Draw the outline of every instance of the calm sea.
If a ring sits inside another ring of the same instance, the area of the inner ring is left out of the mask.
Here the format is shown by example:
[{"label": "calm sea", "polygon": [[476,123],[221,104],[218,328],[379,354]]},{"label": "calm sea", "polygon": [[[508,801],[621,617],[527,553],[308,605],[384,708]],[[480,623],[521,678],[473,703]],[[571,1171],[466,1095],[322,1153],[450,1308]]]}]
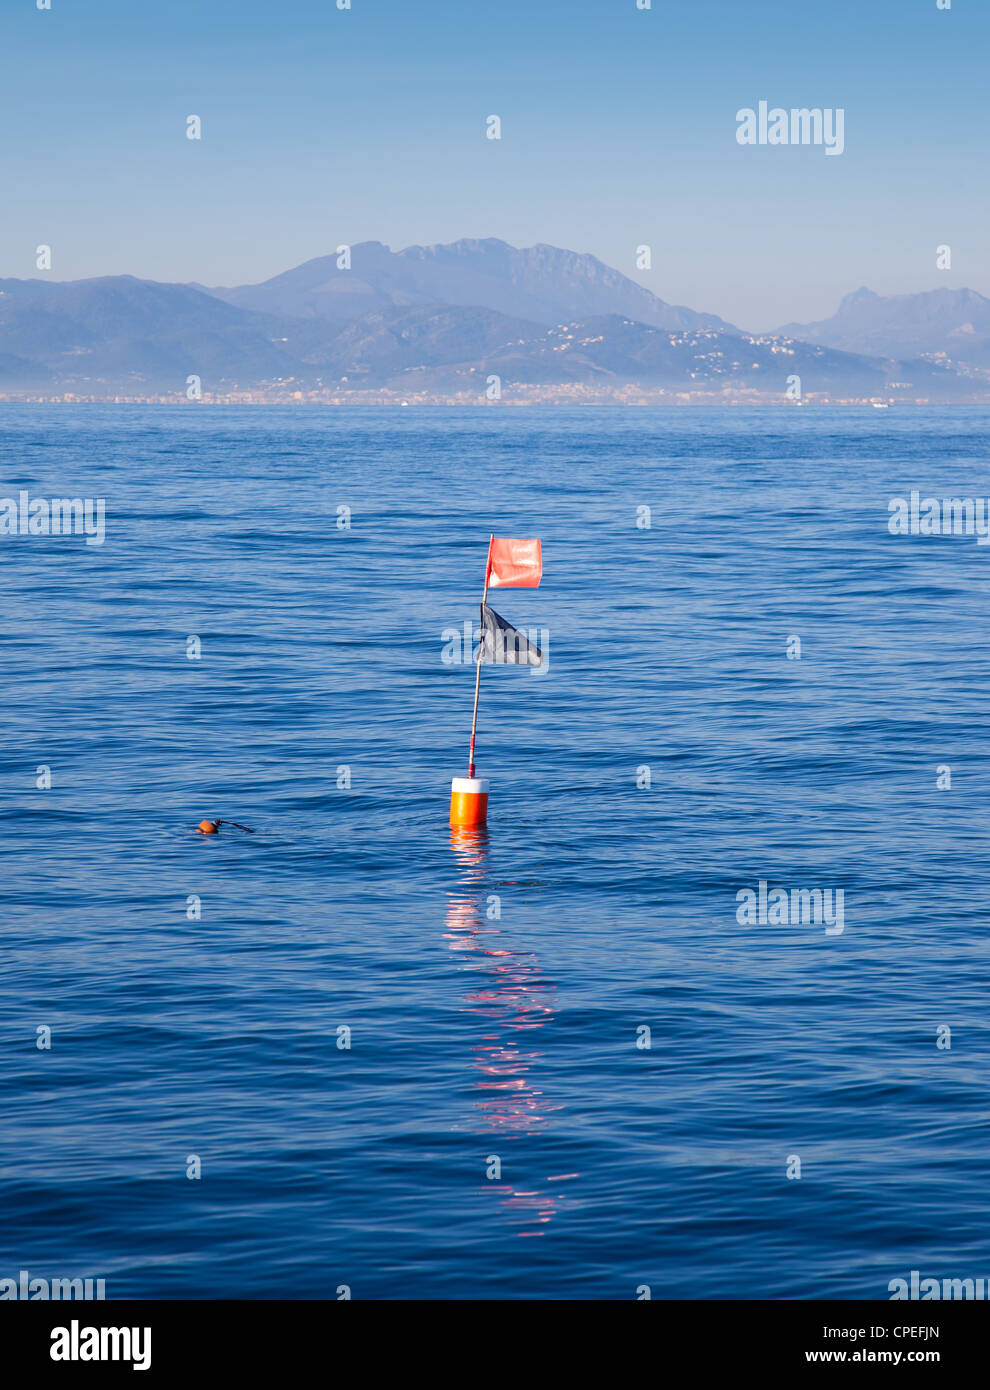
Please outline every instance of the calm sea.
[{"label": "calm sea", "polygon": [[[888,500],[911,493],[981,497],[990,492],[988,411],[230,408],[3,406],[3,495],[105,497],[107,538],[1,538],[3,911],[0,968],[0,1276],[105,1276],[109,1297],[420,1297],[653,1298],[883,1298],[897,1276],[990,1277],[987,1157],[990,953],[990,550],[969,537],[890,536]],[[550,670],[483,669],[477,764],[493,785],[488,836],[453,840],[447,822],[450,777],[465,771],[473,669],[444,659],[445,632],[477,618],[488,534],[543,537],[543,586],[492,595],[508,621],[546,631]],[[842,892],[843,931],[812,923],[739,925],[737,894],[773,888]],[[194,834],[204,816],[241,820],[257,833]]]}]

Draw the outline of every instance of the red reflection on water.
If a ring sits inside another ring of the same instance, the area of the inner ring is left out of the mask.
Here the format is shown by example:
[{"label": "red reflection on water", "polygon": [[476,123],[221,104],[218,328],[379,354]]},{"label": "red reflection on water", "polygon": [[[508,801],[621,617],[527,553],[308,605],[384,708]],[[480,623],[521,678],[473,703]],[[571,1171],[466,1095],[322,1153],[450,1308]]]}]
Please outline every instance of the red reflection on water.
[{"label": "red reflection on water", "polygon": [[[459,828],[451,830],[451,844],[460,870],[457,889],[449,894],[445,936],[452,950],[466,953],[462,969],[485,972],[486,978],[465,994],[464,1008],[485,1022],[475,1049],[476,1088],[480,1095],[476,1103],[483,1129],[511,1137],[541,1132],[559,1105],[548,1101],[529,1073],[544,1055],[518,1037],[543,1027],[553,1015],[554,988],[543,977],[535,954],[509,949],[496,918],[489,918],[489,896],[496,888],[489,879],[489,843],[486,829]],[[519,1231],[519,1235],[539,1235],[558,1208],[560,1197],[545,1191],[520,1192],[503,1182],[491,1181],[485,1189],[498,1191],[501,1207],[513,1219],[538,1228]]]}]

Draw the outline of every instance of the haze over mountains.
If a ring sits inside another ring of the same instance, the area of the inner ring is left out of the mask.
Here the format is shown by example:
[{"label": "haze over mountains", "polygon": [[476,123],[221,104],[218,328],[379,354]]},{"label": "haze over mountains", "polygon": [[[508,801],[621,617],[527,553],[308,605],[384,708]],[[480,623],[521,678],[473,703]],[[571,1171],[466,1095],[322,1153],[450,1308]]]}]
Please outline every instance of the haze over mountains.
[{"label": "haze over mountains", "polygon": [[623,315],[642,323],[671,330],[709,328],[734,330],[717,316],[670,305],[593,256],[542,245],[520,250],[496,239],[465,239],[447,245],[410,247],[398,253],[379,242],[361,243],[350,249],[350,269],[339,268],[337,255],[319,257],[258,285],[208,291],[242,308],[289,317],[316,317],[341,325],[366,312],[426,305],[482,307],[513,317],[548,325],[610,313]]},{"label": "haze over mountains", "polygon": [[955,361],[979,367],[990,367],[990,300],[969,289],[941,289],[923,293],[882,298],[864,287],[844,297],[835,315],[826,320],[808,324],[790,323],[776,331],[780,334],[844,350],[883,356],[912,356],[922,354],[943,354]]},{"label": "haze over mountains", "polygon": [[284,396],[367,390],[484,399],[487,378],[497,375],[503,391],[557,387],[600,392],[633,384],[651,392],[784,395],[788,378],[800,375],[805,395],[945,400],[990,399],[990,301],[971,291],[940,290],[885,299],[863,289],[845,298],[833,319],[809,325],[789,324],[776,334],[750,335],[711,314],[670,304],[593,257],[543,245],[521,250],[491,238],[393,252],[377,241],[351,247],[349,270],[334,255],[317,258],[257,285],[211,289],[117,276],[78,281],[0,279],[0,394],[184,395],[189,376],[199,377],[206,393],[261,392]]}]

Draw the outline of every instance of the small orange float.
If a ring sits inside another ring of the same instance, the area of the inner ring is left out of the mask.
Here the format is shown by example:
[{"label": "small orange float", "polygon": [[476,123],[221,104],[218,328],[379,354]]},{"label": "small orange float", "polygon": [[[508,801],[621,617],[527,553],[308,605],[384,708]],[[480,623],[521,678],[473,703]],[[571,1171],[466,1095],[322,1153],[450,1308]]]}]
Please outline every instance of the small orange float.
[{"label": "small orange float", "polygon": [[489,779],[472,777],[453,777],[451,785],[450,824],[453,828],[479,826],[486,824],[489,793]]},{"label": "small orange float", "polygon": [[220,826],[225,824],[233,826],[248,833],[255,833],[252,829],[236,822],[223,820],[219,818],[213,821],[203,820],[197,828],[197,832],[206,835],[218,834]]}]

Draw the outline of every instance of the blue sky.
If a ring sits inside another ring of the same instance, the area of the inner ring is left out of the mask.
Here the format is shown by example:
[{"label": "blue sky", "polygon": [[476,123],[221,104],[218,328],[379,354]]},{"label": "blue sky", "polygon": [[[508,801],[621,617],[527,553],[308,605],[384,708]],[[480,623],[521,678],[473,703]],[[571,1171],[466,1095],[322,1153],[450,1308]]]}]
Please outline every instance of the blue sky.
[{"label": "blue sky", "polygon": [[[353,0],[350,12],[327,0],[56,0],[47,13],[30,0],[3,0],[2,17],[0,276],[33,276],[35,245],[52,244],[55,279],[119,273],[224,285],[261,279],[344,243],[377,238],[393,247],[493,235],[522,246],[541,241],[595,254],[666,298],[756,329],[829,315],[843,294],[864,284],[884,294],[965,285],[990,295],[986,69],[990,43],[989,0],[955,0],[947,13],[928,0],[659,0],[644,12],[631,0]],[[736,143],[736,112],[765,98],[773,105],[845,108],[846,151],[828,158],[822,148],[742,147]],[[635,249],[653,247],[653,271],[636,273]],[[203,141],[185,139],[186,116],[202,117]],[[953,270],[936,270],[936,246],[952,246]],[[485,139],[485,118],[501,116],[503,140]]]}]

